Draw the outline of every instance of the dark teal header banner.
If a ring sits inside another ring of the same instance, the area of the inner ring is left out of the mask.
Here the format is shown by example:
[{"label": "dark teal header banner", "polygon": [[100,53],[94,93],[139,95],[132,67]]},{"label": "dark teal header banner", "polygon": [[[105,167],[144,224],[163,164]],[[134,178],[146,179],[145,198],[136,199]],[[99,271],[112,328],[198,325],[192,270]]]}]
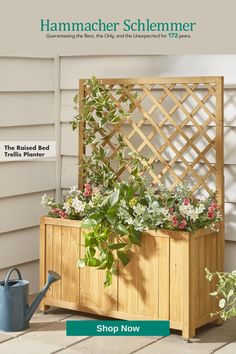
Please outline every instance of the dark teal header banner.
[{"label": "dark teal header banner", "polygon": [[66,335],[69,336],[168,336],[170,333],[170,326],[169,321],[151,320],[130,321],[108,320],[82,320],[80,321],[66,321]]}]

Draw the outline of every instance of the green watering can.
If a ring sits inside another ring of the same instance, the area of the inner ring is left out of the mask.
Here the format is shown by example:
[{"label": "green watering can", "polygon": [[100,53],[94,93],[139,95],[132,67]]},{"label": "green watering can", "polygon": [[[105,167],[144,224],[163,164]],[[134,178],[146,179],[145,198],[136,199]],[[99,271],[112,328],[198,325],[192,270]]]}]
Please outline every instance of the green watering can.
[{"label": "green watering can", "polygon": [[[29,322],[32,316],[52,283],[56,281],[62,279],[58,273],[52,271],[48,271],[48,279],[46,284],[36,297],[30,307],[28,301],[29,285],[29,281],[22,279],[20,271],[16,268],[11,268],[7,274],[5,280],[0,282],[0,331],[20,331],[24,330],[29,327]],[[10,280],[10,276],[14,270],[18,275],[18,280]]]}]

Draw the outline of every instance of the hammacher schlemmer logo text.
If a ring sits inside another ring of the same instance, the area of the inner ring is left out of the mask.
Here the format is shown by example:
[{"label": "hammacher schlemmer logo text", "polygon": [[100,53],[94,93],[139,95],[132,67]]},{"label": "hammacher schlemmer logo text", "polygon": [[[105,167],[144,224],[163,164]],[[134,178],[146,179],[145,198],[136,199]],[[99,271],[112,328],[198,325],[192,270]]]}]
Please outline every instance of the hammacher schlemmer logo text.
[{"label": "hammacher schlemmer logo text", "polygon": [[125,19],[121,22],[116,21],[114,22],[105,21],[99,18],[98,20],[85,22],[79,21],[71,22],[63,21],[57,22],[50,19],[40,19],[40,31],[43,32],[109,32],[115,32],[122,31],[127,33],[130,32],[132,33],[137,32],[171,32],[175,33],[182,32],[192,32],[196,30],[197,24],[196,22],[169,21],[161,22],[151,20],[148,18],[143,20],[139,18],[135,20]]}]

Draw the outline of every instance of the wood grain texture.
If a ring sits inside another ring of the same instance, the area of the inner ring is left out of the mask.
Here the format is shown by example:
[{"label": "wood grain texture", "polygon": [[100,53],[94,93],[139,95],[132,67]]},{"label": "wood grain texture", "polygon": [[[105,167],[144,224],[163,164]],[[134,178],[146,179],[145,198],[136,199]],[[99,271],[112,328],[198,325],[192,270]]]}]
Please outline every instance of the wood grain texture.
[{"label": "wood grain texture", "polygon": [[104,271],[100,271],[93,268],[85,267],[79,270],[75,265],[84,254],[83,232],[80,221],[44,217],[41,221],[40,268],[41,285],[45,282],[46,274],[49,269],[60,272],[62,280],[52,285],[45,298],[42,308],[49,306],[56,306],[110,317],[128,319],[169,319],[171,328],[181,330],[184,338],[189,338],[195,335],[196,328],[213,321],[218,320],[219,316],[211,317],[209,313],[217,311],[217,301],[208,294],[214,289],[215,283],[209,283],[205,277],[205,266],[213,272],[219,268],[218,246],[221,241],[218,233],[211,230],[201,229],[194,233],[163,230],[159,231],[150,231],[143,233],[141,247],[136,246],[130,262],[126,267],[120,266],[118,277],[114,276],[112,287],[104,289],[103,284],[105,277]]}]

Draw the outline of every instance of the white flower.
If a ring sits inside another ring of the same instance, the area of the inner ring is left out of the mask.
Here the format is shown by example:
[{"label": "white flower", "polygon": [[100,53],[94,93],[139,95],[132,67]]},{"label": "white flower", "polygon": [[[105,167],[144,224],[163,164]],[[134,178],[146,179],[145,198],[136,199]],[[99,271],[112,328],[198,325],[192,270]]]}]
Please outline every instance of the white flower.
[{"label": "white flower", "polygon": [[63,209],[65,210],[67,214],[70,214],[71,210],[71,206],[69,202],[65,202],[63,205]]},{"label": "white flower", "polygon": [[94,204],[92,200],[90,200],[88,204],[88,206],[92,208],[93,206],[94,208]]},{"label": "white flower", "polygon": [[198,207],[198,213],[201,214],[205,209],[205,205],[201,203]]},{"label": "white flower", "polygon": [[146,208],[147,210],[146,206],[140,205],[142,204],[137,204],[137,205],[133,207],[134,212],[138,215],[142,215],[144,212],[145,214]]},{"label": "white flower", "polygon": [[194,222],[195,221],[198,219],[199,215],[196,209],[192,211],[189,216],[190,216],[190,220],[191,218]]},{"label": "white flower", "polygon": [[199,208],[194,208],[194,206],[190,204],[186,205],[183,204],[179,206],[179,210],[181,215],[185,217],[188,217],[194,221],[196,221],[198,219],[199,215]]},{"label": "white flower", "polygon": [[134,221],[130,216],[129,218],[124,221],[129,225],[131,225],[135,222]]},{"label": "white flower", "polygon": [[72,202],[72,206],[75,210],[77,212],[81,212],[83,211],[85,207],[83,202],[76,197],[75,197]]},{"label": "white flower", "polygon": [[45,194],[44,194],[41,199],[41,204],[43,207],[47,207],[49,206],[53,207],[54,203],[54,199],[51,197],[49,197]]},{"label": "white flower", "polygon": [[47,201],[47,196],[48,195],[44,194],[41,199],[41,205],[44,207],[46,207]]},{"label": "white flower", "polygon": [[163,215],[166,216],[169,214],[169,210],[166,208],[161,208],[160,210]]}]

